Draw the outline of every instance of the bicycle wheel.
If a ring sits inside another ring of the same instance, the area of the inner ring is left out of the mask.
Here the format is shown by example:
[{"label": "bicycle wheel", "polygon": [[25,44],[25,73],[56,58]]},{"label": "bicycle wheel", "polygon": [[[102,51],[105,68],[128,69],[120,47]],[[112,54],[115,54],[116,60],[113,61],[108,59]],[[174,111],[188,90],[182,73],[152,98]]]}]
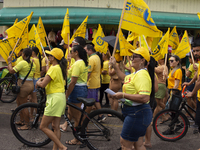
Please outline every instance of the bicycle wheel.
[{"label": "bicycle wheel", "polygon": [[[88,148],[92,150],[97,149],[101,150],[105,149],[109,149],[107,147],[108,144],[112,144],[113,145],[112,149],[117,149],[121,147],[120,142],[120,135],[123,125],[123,120],[124,120],[123,116],[119,112],[109,109],[100,109],[94,111],[89,114],[89,118],[86,118],[83,123],[81,132]],[[101,115],[102,114],[107,117],[106,118],[104,121],[100,122],[98,120],[99,115]],[[108,117],[108,114],[110,114],[114,117]],[[101,146],[97,148],[97,146],[101,145]]]},{"label": "bicycle wheel", "polygon": [[15,80],[11,77],[6,77],[0,80],[0,94],[1,92],[0,96],[0,100],[5,103],[10,103],[14,101],[17,97],[17,94],[14,94],[12,91],[12,86],[15,85],[16,85],[16,84]]},{"label": "bicycle wheel", "polygon": [[[153,128],[156,135],[160,138],[165,141],[168,141],[173,142],[179,140],[185,136],[187,132],[188,128],[188,121],[184,114],[182,112],[176,111],[169,109],[165,109],[167,110],[163,110],[156,115],[153,121]],[[163,121],[164,118],[168,118],[167,120]]]},{"label": "bicycle wheel", "polygon": [[[11,117],[10,123],[12,131],[15,136],[18,140],[26,145],[33,147],[39,147],[43,146],[47,144],[51,141],[46,134],[39,129],[40,124],[42,119],[43,113],[43,107],[39,107],[39,104],[33,103],[25,103],[16,108]],[[26,121],[26,125],[28,121],[28,129],[26,130],[20,130],[19,127],[24,123],[25,125],[25,119]],[[21,125],[20,124],[21,122]]]}]

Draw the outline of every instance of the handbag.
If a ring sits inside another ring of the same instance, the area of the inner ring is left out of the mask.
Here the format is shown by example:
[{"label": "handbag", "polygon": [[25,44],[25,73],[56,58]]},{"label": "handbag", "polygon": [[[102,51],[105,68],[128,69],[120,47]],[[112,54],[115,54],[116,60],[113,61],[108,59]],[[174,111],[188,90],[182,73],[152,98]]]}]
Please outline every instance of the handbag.
[{"label": "handbag", "polygon": [[16,86],[12,86],[12,91],[14,94],[18,94],[20,91],[20,87],[23,85],[31,71],[32,70],[33,62],[31,63],[31,67],[29,71],[21,83],[21,86],[15,85]]}]

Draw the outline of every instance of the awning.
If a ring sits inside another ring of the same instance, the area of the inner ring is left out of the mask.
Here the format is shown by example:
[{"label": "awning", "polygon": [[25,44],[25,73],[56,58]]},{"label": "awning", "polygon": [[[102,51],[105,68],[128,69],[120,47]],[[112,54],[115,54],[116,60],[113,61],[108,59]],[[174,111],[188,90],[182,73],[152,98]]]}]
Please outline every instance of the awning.
[{"label": "awning", "polygon": [[[12,25],[17,17],[19,21],[20,20],[27,16],[33,11],[34,13],[31,20],[30,24],[37,24],[39,16],[40,17],[41,17],[44,24],[62,24],[63,22],[64,16],[66,12],[67,7],[19,7],[15,8],[11,7],[13,8],[4,8],[0,10],[0,25]],[[119,24],[119,22],[121,14],[122,9],[100,8],[73,7],[69,7],[70,24],[80,24],[85,18],[88,14],[88,24],[111,24],[115,25]],[[184,14],[178,13],[158,12],[152,12],[152,17],[158,27],[172,27],[177,26],[177,28],[191,28],[189,29],[196,28],[200,28],[200,22],[196,14]]]}]

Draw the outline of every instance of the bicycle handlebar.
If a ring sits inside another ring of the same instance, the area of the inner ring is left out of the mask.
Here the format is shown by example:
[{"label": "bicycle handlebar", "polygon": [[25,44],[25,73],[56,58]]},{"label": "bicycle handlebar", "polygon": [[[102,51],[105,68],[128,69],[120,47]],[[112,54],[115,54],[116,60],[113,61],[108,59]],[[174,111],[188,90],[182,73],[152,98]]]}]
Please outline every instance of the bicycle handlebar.
[{"label": "bicycle handlebar", "polygon": [[185,90],[186,86],[185,84],[182,90],[182,95],[181,93],[183,99],[184,98],[188,96],[186,96],[187,92]]}]

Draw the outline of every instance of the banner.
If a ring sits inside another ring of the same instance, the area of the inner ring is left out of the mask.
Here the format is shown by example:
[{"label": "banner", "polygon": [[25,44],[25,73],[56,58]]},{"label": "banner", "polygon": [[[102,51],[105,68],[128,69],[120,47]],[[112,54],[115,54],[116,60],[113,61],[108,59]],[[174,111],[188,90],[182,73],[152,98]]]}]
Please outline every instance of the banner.
[{"label": "banner", "polygon": [[94,38],[92,42],[95,46],[95,50],[98,52],[100,52],[106,54],[108,50],[108,43],[102,40],[103,36],[104,38],[105,36],[102,29],[101,25],[99,23],[99,26]]},{"label": "banner", "polygon": [[149,50],[148,46],[145,40],[146,38],[146,36],[142,35],[140,35],[140,41],[141,39],[140,43],[141,41],[141,47],[144,47],[145,49]]},{"label": "banner", "polygon": [[85,19],[76,31],[70,40],[70,44],[71,44],[75,37],[79,36],[84,38],[85,40],[86,31],[86,27],[87,25],[88,15]]},{"label": "banner", "polygon": [[179,37],[176,30],[176,26],[175,26],[169,35],[169,44],[172,48],[172,54],[173,52],[173,51],[177,49],[179,44]]},{"label": "banner", "polygon": [[180,43],[178,47],[174,52],[173,50],[173,54],[179,56],[180,58],[181,59],[187,56],[185,55],[190,52],[190,48],[191,48],[189,41],[188,34],[187,35],[187,30],[185,30],[184,34]]},{"label": "banner", "polygon": [[67,7],[67,11],[64,18],[63,27],[62,28],[61,35],[64,41],[64,43],[68,44],[68,33],[70,37],[70,31],[69,16],[69,12]]},{"label": "banner", "polygon": [[39,35],[35,26],[35,25],[34,23],[30,31],[29,32],[29,47],[37,47],[39,50],[40,54],[42,54],[41,41]]},{"label": "banner", "polygon": [[[3,57],[6,62],[7,63],[8,63],[7,58],[8,60],[8,57],[12,51],[15,45],[15,38],[13,37],[9,37],[9,38],[1,40],[0,41],[0,53],[2,57]],[[16,54],[15,51],[12,55],[12,65],[14,65],[14,63],[16,60]]]},{"label": "banner", "polygon": [[142,0],[127,0],[124,16],[122,19],[122,24],[121,28],[126,30],[134,32],[140,35],[143,35],[151,37],[162,37],[162,31],[158,30],[155,23],[152,18],[151,16],[151,12],[147,4]]},{"label": "banner", "polygon": [[157,61],[164,58],[166,56],[164,55],[168,53],[168,49],[169,37],[170,28],[168,28],[168,30],[164,36],[162,38],[155,49],[152,51],[152,55],[151,56]]},{"label": "banner", "polygon": [[132,41],[139,36],[139,35],[133,32],[129,35],[128,35],[127,39],[128,43],[130,41]]},{"label": "banner", "polygon": [[38,22],[37,27],[37,31],[40,38],[41,42],[44,48],[45,47],[47,46],[45,37],[47,37],[45,29],[41,18],[40,16]]},{"label": "banner", "polygon": [[129,49],[133,49],[134,51],[135,47],[128,42],[125,38],[121,30],[120,29],[119,38],[120,52],[120,56],[131,56],[132,54],[133,53],[129,51]]}]

